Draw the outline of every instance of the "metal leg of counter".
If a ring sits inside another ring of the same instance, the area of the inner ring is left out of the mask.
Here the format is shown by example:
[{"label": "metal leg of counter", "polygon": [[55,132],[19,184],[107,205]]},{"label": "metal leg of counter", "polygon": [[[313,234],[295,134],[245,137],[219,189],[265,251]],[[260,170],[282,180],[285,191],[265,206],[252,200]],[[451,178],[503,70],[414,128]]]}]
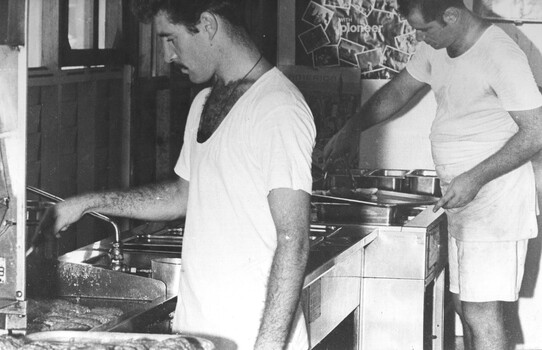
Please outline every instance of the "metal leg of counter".
[{"label": "metal leg of counter", "polygon": [[432,339],[432,350],[443,350],[444,338],[444,318],[445,310],[444,306],[445,302],[445,284],[446,276],[444,268],[434,280],[433,293],[433,311],[432,320],[433,318],[432,326],[433,324],[432,331],[433,336]]}]

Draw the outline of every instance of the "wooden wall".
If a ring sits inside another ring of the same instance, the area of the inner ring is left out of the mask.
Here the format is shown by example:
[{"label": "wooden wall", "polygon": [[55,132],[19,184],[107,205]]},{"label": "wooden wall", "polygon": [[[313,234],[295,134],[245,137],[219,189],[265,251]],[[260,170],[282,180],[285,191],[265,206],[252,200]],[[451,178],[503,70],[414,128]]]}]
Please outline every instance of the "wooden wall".
[{"label": "wooden wall", "polygon": [[[63,198],[86,192],[121,187],[121,135],[122,93],[122,71],[81,70],[76,72],[67,73],[61,71],[44,75],[34,74],[29,77],[28,87],[27,146],[27,184],[39,188]],[[68,251],[102,238],[113,232],[111,226],[90,218],[83,220],[76,229],[63,235],[62,250]]]}]

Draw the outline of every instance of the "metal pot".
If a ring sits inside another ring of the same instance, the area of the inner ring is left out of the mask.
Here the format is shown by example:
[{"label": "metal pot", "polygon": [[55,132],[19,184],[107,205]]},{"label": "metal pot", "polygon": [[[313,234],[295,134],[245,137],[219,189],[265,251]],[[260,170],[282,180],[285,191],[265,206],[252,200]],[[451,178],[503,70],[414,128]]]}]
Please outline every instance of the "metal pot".
[{"label": "metal pot", "polygon": [[166,294],[167,298],[169,298],[177,295],[179,288],[181,272],[181,258],[157,258],[151,260],[151,278],[155,279],[160,280],[166,284]]}]

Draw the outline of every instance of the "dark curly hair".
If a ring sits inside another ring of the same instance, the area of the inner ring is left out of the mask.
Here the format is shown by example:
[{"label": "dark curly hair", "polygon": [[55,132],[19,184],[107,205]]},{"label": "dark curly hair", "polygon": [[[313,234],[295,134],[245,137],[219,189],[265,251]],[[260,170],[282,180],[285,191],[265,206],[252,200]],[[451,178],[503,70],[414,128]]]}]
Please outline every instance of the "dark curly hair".
[{"label": "dark curly hair", "polygon": [[221,17],[229,22],[233,29],[246,29],[243,13],[244,0],[131,0],[132,10],[135,15],[140,21],[148,23],[161,11],[167,14],[168,18],[172,23],[185,25],[191,32],[197,33],[198,31],[196,27],[203,12],[209,12]]},{"label": "dark curly hair", "polygon": [[419,9],[421,14],[426,23],[436,20],[442,22],[442,16],[446,10],[451,7],[461,8],[465,8],[463,0],[398,0],[398,10],[403,17],[408,17],[412,10]]}]

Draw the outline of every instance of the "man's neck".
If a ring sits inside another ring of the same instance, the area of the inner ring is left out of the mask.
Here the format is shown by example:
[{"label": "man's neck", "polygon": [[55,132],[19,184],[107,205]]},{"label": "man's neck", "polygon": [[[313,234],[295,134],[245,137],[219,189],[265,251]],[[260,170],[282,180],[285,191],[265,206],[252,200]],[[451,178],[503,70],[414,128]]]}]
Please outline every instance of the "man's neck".
[{"label": "man's neck", "polygon": [[464,11],[459,24],[463,29],[456,42],[447,48],[448,55],[453,58],[460,56],[469,50],[478,41],[485,31],[490,25],[490,23],[474,15],[468,11]]}]

